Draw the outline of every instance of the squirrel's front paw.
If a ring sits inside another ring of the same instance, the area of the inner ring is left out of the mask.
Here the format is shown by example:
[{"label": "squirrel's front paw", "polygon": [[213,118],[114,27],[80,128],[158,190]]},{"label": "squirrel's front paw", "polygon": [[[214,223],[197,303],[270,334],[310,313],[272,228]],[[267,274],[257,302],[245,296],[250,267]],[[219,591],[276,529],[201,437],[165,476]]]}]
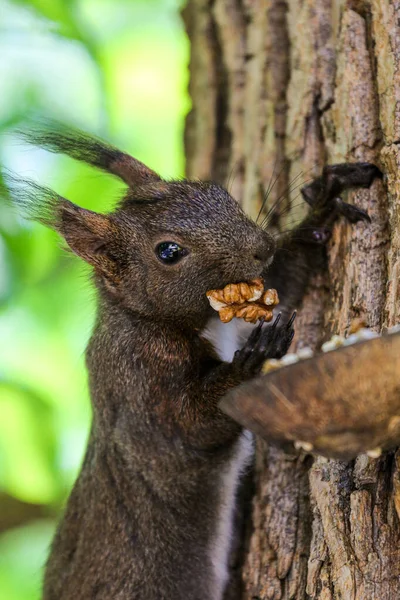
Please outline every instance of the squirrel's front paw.
[{"label": "squirrel's front paw", "polygon": [[355,188],[369,188],[374,180],[383,176],[378,167],[370,163],[342,163],[344,164],[328,165],[324,167],[322,175],[300,190],[304,199],[312,208],[317,222],[315,227],[311,227],[303,234],[307,237],[307,241],[322,244],[326,243],[330,236],[329,226],[333,223],[338,216],[342,215],[351,223],[356,223],[361,220],[370,222],[370,217],[365,211],[354,205],[344,202],[340,196],[344,191]]},{"label": "squirrel's front paw", "polygon": [[296,315],[295,311],[286,325],[278,325],[282,316],[279,314],[272,325],[265,326],[263,321],[252,332],[243,348],[237,351],[234,356],[232,363],[232,367],[236,372],[240,373],[242,380],[253,377],[259,373],[263,364],[267,359],[276,358],[281,358],[288,350],[294,335],[294,330],[293,326]]}]

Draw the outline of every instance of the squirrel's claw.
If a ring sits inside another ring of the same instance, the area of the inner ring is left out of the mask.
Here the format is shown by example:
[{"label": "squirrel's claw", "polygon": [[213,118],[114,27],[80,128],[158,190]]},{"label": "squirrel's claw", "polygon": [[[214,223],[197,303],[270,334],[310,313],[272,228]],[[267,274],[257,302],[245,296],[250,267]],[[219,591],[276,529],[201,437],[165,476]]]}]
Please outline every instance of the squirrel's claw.
[{"label": "squirrel's claw", "polygon": [[338,216],[343,216],[349,222],[354,224],[360,221],[371,223],[368,213],[357,206],[344,202],[340,196],[345,191],[357,188],[369,188],[375,179],[381,179],[383,175],[379,168],[370,163],[341,163],[343,164],[329,165],[325,166],[321,176],[302,188],[301,192],[306,202],[312,207],[311,216],[311,226],[300,232],[300,236],[305,242],[323,245],[327,243],[331,236],[331,229]]},{"label": "squirrel's claw", "polygon": [[288,329],[292,328],[292,326],[297,316],[297,311],[295,310],[292,315],[286,326],[287,330]]},{"label": "squirrel's claw", "polygon": [[239,365],[240,364],[244,364],[248,359],[252,353],[253,353],[261,335],[262,328],[264,323],[264,319],[261,319],[259,323],[253,330],[245,344],[241,349],[236,351],[234,357],[234,362]]},{"label": "squirrel's claw", "polygon": [[365,221],[371,224],[371,219],[367,212],[356,206],[345,202],[340,198],[335,198],[335,204],[340,214],[344,216],[350,223],[354,224],[360,221]]},{"label": "squirrel's claw", "polygon": [[335,207],[337,198],[346,190],[362,187],[368,189],[376,178],[382,179],[383,175],[379,168],[370,163],[341,163],[343,164],[329,165],[325,166],[323,170],[322,176],[315,179],[309,184],[300,190],[304,199],[312,208],[320,209],[332,203]]},{"label": "squirrel's claw", "polygon": [[276,358],[281,358],[288,350],[294,335],[294,331],[293,324],[296,317],[296,312],[294,312],[287,324],[278,326],[282,316],[280,312],[274,321],[271,325],[263,327],[263,321],[254,329],[243,348],[236,352],[232,364],[233,368],[241,370],[243,375],[243,380],[253,377],[259,373],[263,364],[267,359]]}]

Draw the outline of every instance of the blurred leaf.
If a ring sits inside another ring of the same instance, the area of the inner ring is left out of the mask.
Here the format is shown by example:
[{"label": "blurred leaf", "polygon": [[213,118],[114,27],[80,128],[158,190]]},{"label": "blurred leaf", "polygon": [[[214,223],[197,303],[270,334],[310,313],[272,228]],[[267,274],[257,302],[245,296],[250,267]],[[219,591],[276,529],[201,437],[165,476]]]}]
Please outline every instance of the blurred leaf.
[{"label": "blurred leaf", "polygon": [[52,503],[57,496],[57,474],[55,468],[55,443],[51,421],[51,414],[46,403],[36,394],[8,383],[0,382],[0,412],[2,416],[0,423],[0,471],[2,486],[11,494],[25,501],[40,503]]},{"label": "blurred leaf", "polygon": [[37,14],[59,25],[59,31],[62,35],[76,39],[81,39],[81,35],[80,30],[76,22],[73,9],[75,4],[74,0],[14,0],[14,3],[27,7],[30,9],[34,9]]},{"label": "blurred leaf", "polygon": [[12,269],[19,279],[23,281],[25,285],[32,285],[44,278],[48,276],[56,265],[59,257],[59,252],[57,246],[57,237],[55,233],[39,225],[28,223],[24,228],[11,235],[4,231],[2,236],[8,251]]},{"label": "blurred leaf", "polygon": [[50,520],[41,520],[24,527],[9,531],[0,536],[0,596],[2,600],[39,600],[41,587],[42,571],[47,557],[51,539],[54,533],[54,522]]},{"label": "blurred leaf", "polygon": [[10,529],[25,525],[32,521],[49,516],[49,511],[47,507],[43,505],[24,502],[4,492],[0,492],[0,534]]}]

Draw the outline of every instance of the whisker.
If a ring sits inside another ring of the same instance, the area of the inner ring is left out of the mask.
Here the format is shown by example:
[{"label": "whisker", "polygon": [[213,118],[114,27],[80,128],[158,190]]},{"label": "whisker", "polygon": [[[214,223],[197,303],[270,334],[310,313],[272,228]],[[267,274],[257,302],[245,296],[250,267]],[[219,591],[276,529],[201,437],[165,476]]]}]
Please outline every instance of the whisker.
[{"label": "whisker", "polygon": [[[278,199],[270,209],[266,215],[261,223],[261,227],[266,227],[272,212],[276,210],[281,202],[286,198],[288,198],[289,194],[291,193],[300,187],[302,187],[309,181],[313,181],[310,179],[302,181],[293,187],[293,185],[298,178],[304,173],[301,171],[291,183],[290,185]],[[278,216],[282,216],[287,210],[287,212],[293,209],[293,205],[291,205],[284,209],[284,211]],[[301,195],[299,193],[293,200],[293,201]]]},{"label": "whisker", "polygon": [[271,185],[272,178],[271,177],[270,183],[264,196],[264,199],[261,207],[257,217],[256,222],[257,223],[260,216],[267,200],[274,187],[282,174],[286,167],[286,163],[284,161],[284,164],[275,179]]},{"label": "whisker", "polygon": [[[277,210],[279,206],[285,199],[289,199],[289,195],[293,192],[300,187],[303,187],[307,180],[301,182],[294,186],[297,178],[303,174],[301,172],[291,183],[290,185],[278,199],[270,209],[264,218],[261,224],[262,227],[266,226],[270,219],[272,213]],[[288,206],[283,210],[291,210],[293,206]],[[284,213],[280,213],[279,217],[280,216]]]},{"label": "whisker", "polygon": [[[303,206],[304,206],[304,201],[301,201],[291,206],[286,208],[281,212],[279,216],[283,217],[290,213],[291,211]],[[264,230],[268,230],[269,222],[266,223],[261,225],[262,226]],[[297,199],[298,195],[297,197],[294,199]]]},{"label": "whisker", "polygon": [[293,189],[293,184],[302,174],[307,175],[314,170],[318,163],[314,163],[310,168],[305,171],[301,171],[291,182],[287,189],[283,193],[276,201],[262,221],[261,226],[266,226],[270,216],[277,208],[280,203],[284,200],[286,195],[289,195],[293,191],[299,187],[305,185],[310,182],[313,181],[314,177],[309,178],[304,180],[304,181],[297,185]]},{"label": "whisker", "polygon": [[239,159],[232,167],[228,176],[228,179],[226,185],[226,189],[230,194],[230,191],[234,182],[235,178],[237,173],[234,171],[236,171],[239,164]]},{"label": "whisker", "polygon": [[271,190],[271,187],[277,164],[278,160],[278,156],[276,154],[274,163],[273,170],[266,192],[265,192],[263,201],[255,222],[257,223],[260,216],[262,212],[269,195]]}]

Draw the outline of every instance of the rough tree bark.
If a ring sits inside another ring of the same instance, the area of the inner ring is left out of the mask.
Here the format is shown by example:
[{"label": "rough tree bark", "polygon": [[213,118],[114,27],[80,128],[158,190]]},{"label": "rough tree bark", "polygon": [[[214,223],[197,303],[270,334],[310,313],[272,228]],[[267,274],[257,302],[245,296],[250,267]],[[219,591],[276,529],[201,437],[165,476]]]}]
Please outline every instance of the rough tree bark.
[{"label": "rough tree bark", "polygon": [[[361,316],[376,330],[400,321],[400,186],[396,178],[400,160],[400,2],[392,0],[189,0],[183,15],[192,44],[190,89],[193,105],[186,127],[187,174],[191,177],[211,178],[226,185],[251,216],[256,217],[271,178],[280,175],[267,200],[266,210],[283,195],[276,212],[279,228],[287,228],[294,213],[297,220],[303,209],[296,200],[298,189],[286,192],[292,180],[293,188],[319,172],[324,163],[367,160],[380,165],[388,179],[356,193],[357,203],[368,211],[373,220],[371,227],[337,225],[330,246],[330,269],[327,278],[315,280],[302,310],[297,329],[297,345],[315,345],[333,333],[344,333],[352,318]],[[235,596],[248,600],[306,599],[391,600],[400,599],[400,452],[390,452],[375,460],[364,455],[349,463],[302,456],[294,458],[258,442],[255,472],[255,488],[243,570],[243,590]]]}]

